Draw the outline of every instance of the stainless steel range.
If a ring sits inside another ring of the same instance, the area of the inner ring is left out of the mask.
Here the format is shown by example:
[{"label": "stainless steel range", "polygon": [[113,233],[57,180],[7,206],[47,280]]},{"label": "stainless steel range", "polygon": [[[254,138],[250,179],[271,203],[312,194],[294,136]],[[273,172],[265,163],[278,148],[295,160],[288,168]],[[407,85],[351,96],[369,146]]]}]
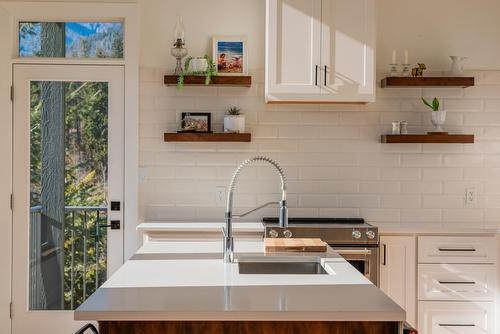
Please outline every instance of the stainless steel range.
[{"label": "stainless steel range", "polygon": [[353,218],[289,218],[289,224],[288,228],[280,228],[278,224],[278,218],[263,218],[263,222],[265,226],[265,236],[273,238],[283,237],[288,238],[292,237],[301,238],[320,238],[332,247],[352,265],[374,283],[378,286],[379,237],[378,228],[367,223],[363,219]]}]

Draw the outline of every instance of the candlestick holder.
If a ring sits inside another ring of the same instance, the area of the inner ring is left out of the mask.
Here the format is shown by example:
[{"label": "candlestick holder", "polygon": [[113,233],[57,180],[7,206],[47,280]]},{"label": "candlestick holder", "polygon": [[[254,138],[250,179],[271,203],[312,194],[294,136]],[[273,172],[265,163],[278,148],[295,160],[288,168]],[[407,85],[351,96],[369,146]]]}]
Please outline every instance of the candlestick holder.
[{"label": "candlestick holder", "polygon": [[411,71],[410,72],[411,64],[405,64],[407,63],[403,64],[402,65],[402,76],[405,77],[410,77]]},{"label": "candlestick holder", "polygon": [[398,75],[398,64],[394,63],[395,64],[389,64],[390,68],[389,66],[390,70],[389,75],[392,77],[397,77]]}]

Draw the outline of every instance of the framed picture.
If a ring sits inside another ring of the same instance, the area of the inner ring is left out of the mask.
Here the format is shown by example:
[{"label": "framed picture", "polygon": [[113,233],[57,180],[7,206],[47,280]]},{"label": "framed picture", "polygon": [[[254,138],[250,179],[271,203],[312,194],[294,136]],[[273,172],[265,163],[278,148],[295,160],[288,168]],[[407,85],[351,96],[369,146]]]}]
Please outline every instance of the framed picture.
[{"label": "framed picture", "polygon": [[181,128],[179,132],[199,132],[208,133],[212,132],[211,129],[211,113],[183,112],[181,115]]},{"label": "framed picture", "polygon": [[216,64],[217,72],[222,75],[232,75],[236,76],[247,75],[248,71],[247,38],[244,36],[213,36],[213,59]]}]

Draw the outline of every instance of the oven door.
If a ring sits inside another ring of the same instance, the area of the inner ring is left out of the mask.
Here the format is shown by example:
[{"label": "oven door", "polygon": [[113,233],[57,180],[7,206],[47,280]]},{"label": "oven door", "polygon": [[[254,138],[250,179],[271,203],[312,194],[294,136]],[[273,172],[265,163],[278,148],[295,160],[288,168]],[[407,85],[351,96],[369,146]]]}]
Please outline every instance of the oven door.
[{"label": "oven door", "polygon": [[374,284],[378,287],[378,266],[377,268],[378,260],[378,247],[370,246],[371,247],[349,246],[337,246],[333,245],[332,247],[347,261],[360,272],[365,276]]}]

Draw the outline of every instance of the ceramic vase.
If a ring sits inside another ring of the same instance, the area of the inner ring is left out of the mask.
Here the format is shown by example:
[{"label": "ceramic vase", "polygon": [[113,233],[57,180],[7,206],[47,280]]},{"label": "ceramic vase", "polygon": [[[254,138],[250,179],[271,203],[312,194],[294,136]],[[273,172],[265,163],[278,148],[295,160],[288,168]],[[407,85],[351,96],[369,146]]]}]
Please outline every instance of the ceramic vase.
[{"label": "ceramic vase", "polygon": [[243,115],[225,115],[224,118],[224,132],[229,133],[244,133],[245,131],[245,116]]},{"label": "ceramic vase", "polygon": [[192,73],[206,72],[208,65],[207,59],[206,59],[202,57],[192,58],[189,64],[188,71]]},{"label": "ceramic vase", "polygon": [[467,57],[455,56],[450,56],[452,62],[450,70],[450,75],[453,76],[459,77],[464,75],[464,66],[465,62],[467,59]]},{"label": "ceramic vase", "polygon": [[438,111],[432,111],[431,114],[431,122],[433,126],[433,128],[432,132],[441,133],[439,132],[444,132],[442,128],[442,125],[444,125],[446,118],[446,110],[440,110]]}]

